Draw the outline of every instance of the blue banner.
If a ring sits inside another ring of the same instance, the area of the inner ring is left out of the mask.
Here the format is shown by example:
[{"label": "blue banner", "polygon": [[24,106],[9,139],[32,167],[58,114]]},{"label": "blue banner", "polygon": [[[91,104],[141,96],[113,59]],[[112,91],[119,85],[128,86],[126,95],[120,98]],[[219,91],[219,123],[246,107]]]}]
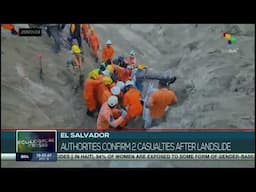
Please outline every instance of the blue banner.
[{"label": "blue banner", "polygon": [[[152,153],[160,152],[158,153],[179,153],[183,152],[190,153],[194,153],[198,152],[203,153],[215,152],[250,153],[255,152],[255,132],[180,132],[115,132],[71,131],[61,131],[57,133],[57,152],[66,153],[120,153]],[[2,153],[16,153],[15,138],[15,132],[2,132],[1,137],[1,145]]]}]

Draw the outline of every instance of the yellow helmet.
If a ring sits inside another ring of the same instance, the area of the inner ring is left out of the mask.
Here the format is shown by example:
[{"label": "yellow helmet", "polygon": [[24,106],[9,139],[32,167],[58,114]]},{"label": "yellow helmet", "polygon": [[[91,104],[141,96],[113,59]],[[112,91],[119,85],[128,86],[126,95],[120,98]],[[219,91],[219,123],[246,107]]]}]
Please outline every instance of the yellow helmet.
[{"label": "yellow helmet", "polygon": [[138,64],[137,67],[139,69],[145,69],[147,67],[143,64]]},{"label": "yellow helmet", "polygon": [[100,72],[96,69],[92,70],[89,74],[89,78],[96,79],[98,77],[99,73]]},{"label": "yellow helmet", "polygon": [[108,65],[106,69],[112,73],[114,72],[114,67],[112,65]]},{"label": "yellow helmet", "polygon": [[103,78],[103,81],[104,85],[111,85],[113,81],[110,77],[106,76]]},{"label": "yellow helmet", "polygon": [[72,52],[78,54],[81,52],[81,51],[78,45],[73,45],[72,48]]}]

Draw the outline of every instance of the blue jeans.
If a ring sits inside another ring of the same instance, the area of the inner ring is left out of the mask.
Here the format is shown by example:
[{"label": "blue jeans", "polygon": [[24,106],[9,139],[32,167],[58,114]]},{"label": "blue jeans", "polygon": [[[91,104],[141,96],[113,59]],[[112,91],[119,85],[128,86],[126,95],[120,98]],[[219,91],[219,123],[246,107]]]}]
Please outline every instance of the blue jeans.
[{"label": "blue jeans", "polygon": [[135,84],[136,88],[141,92],[143,92],[143,87],[144,89],[143,82],[140,82],[136,81]]}]

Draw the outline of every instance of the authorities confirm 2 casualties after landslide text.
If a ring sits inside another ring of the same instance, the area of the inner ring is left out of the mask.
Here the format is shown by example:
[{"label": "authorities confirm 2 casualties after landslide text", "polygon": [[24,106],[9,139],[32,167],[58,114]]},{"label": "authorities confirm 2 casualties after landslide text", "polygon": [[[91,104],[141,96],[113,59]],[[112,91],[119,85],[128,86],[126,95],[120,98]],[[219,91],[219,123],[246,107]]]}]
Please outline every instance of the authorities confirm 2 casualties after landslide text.
[{"label": "authorities confirm 2 casualties after landslide text", "polygon": [[145,151],[149,152],[150,151],[164,151],[168,152],[179,151],[188,151],[190,152],[203,151],[207,152],[222,151],[224,152],[231,151],[231,142],[62,142],[60,145],[60,152],[73,152],[77,151],[82,152],[93,151],[97,152],[102,151],[102,152],[106,151],[110,151],[114,152],[119,151],[128,152]]}]

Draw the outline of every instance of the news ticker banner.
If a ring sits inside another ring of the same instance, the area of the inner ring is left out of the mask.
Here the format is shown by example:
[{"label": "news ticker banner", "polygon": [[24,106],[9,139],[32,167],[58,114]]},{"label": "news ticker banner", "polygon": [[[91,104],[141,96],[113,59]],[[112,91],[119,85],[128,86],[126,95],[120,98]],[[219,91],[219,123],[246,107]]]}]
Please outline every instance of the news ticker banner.
[{"label": "news ticker banner", "polygon": [[[234,161],[232,160],[241,161],[251,161],[255,160],[255,153],[57,153],[57,160],[60,161],[86,161],[86,160],[90,161],[101,160],[99,161],[106,160],[111,161],[115,160],[122,161],[133,160],[140,161],[138,160],[144,161],[159,160],[163,161],[178,160],[186,161],[195,160],[206,161],[204,160],[211,161]],[[17,160],[16,153],[1,153],[1,159],[4,160],[13,161]],[[39,159],[35,161],[40,161]]]},{"label": "news ticker banner", "polygon": [[[179,160],[186,158],[185,154],[190,154],[189,158],[196,160],[198,156],[196,154],[209,154],[209,161],[213,158],[221,160],[222,154],[231,155],[225,157],[235,160],[244,160],[254,158],[255,146],[255,142],[254,131],[250,132],[109,132],[67,131],[37,130],[19,130],[15,132],[2,132],[1,137],[2,145],[2,155],[3,159],[12,159],[15,152],[17,161],[49,161],[77,159],[80,160],[119,160],[126,157],[117,154],[127,155],[127,158],[131,160],[138,160],[137,157],[143,160],[155,160],[149,154],[156,154],[155,159],[165,158],[167,160],[171,160],[175,158]],[[157,154],[162,154],[162,156],[157,156]],[[142,156],[135,155],[140,153]]]}]

